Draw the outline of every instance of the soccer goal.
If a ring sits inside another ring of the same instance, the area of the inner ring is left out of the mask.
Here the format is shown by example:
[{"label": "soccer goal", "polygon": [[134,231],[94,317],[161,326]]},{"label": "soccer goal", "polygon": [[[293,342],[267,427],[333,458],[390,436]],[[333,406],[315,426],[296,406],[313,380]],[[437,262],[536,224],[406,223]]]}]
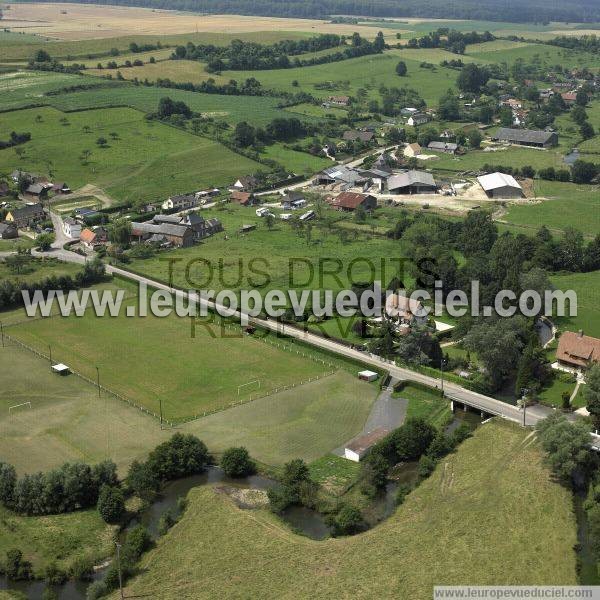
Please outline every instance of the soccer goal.
[{"label": "soccer goal", "polygon": [[32,408],[32,405],[30,401],[29,401],[15,405],[9,407],[9,414],[12,414],[12,411],[18,409],[23,409],[26,407],[30,409]]},{"label": "soccer goal", "polygon": [[238,398],[242,391],[246,392],[249,391],[260,390],[261,386],[261,381],[258,379],[239,385],[237,388],[237,392]]}]

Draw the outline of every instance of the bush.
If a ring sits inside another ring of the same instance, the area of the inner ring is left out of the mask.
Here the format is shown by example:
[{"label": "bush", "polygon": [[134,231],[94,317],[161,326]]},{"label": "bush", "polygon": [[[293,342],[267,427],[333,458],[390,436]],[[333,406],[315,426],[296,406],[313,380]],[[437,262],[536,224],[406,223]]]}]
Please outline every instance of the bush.
[{"label": "bush", "polygon": [[396,505],[400,505],[404,503],[407,495],[412,491],[412,487],[408,484],[400,484],[396,492]]},{"label": "bush", "polygon": [[129,531],[122,549],[122,560],[129,564],[133,564],[138,561],[142,554],[151,547],[152,541],[147,529],[141,525],[137,525]]},{"label": "bush", "polygon": [[48,584],[53,585],[62,585],[67,579],[67,574],[63,570],[59,568],[55,562],[50,562],[47,566],[44,573],[45,578]]},{"label": "bush", "polygon": [[115,487],[104,485],[101,489],[98,500],[97,508],[100,515],[106,523],[118,523],[123,517],[125,513],[125,501],[123,493],[119,487]]},{"label": "bush", "polygon": [[254,461],[251,458],[246,448],[242,447],[233,447],[226,450],[223,454],[220,464],[225,474],[231,477],[241,477],[249,475],[255,472],[256,468]]},{"label": "bush", "polygon": [[158,531],[161,536],[165,535],[169,530],[177,521],[175,517],[170,510],[168,510],[160,517],[158,527]]},{"label": "bush", "polygon": [[427,454],[422,456],[419,460],[418,469],[418,474],[421,479],[426,479],[434,471],[437,464],[437,458]]},{"label": "bush", "polygon": [[71,579],[82,581],[91,581],[94,570],[93,572],[93,561],[89,558],[81,556],[75,558],[68,570],[68,574]]},{"label": "bush", "polygon": [[86,600],[97,600],[108,593],[108,589],[104,581],[95,581],[89,585],[86,591]]},{"label": "bush", "polygon": [[205,444],[194,435],[177,433],[169,440],[156,447],[150,454],[146,464],[150,471],[163,481],[185,477],[203,472],[210,461],[210,456]]},{"label": "bush", "polygon": [[28,580],[32,578],[32,566],[30,562],[23,559],[23,553],[18,549],[14,548],[7,551],[4,566],[4,573],[9,580]]},{"label": "bush", "polygon": [[342,535],[351,535],[357,533],[363,527],[364,523],[361,512],[356,507],[348,505],[344,505],[333,519],[330,520],[331,524],[333,527],[333,535],[337,536]]}]

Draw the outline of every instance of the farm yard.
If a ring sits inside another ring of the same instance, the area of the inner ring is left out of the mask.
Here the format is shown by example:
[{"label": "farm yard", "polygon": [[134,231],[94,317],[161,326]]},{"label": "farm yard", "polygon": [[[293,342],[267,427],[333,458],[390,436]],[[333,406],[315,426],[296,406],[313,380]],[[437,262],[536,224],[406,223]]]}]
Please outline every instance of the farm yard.
[{"label": "farm yard", "polygon": [[[577,583],[575,559],[571,549],[576,540],[576,527],[568,491],[551,480],[538,445],[528,443],[528,432],[508,423],[494,422],[481,427],[454,453],[441,462],[432,476],[413,491],[389,519],[368,532],[355,536],[317,542],[290,532],[268,510],[240,510],[225,496],[208,487],[196,489],[189,494],[190,504],[181,522],[142,560],[143,573],[128,584],[125,594],[160,594],[165,600],[229,595],[256,596],[266,589],[279,596],[292,595],[309,598],[326,598],[343,595],[351,587],[356,598],[385,597],[392,588],[395,594],[420,600],[430,598],[433,585],[443,580],[447,586],[471,581],[482,585],[505,580],[505,569],[510,569],[512,581],[529,581],[533,570],[538,580],[563,586]],[[526,565],[522,558],[537,538],[562,550],[556,553],[530,552]],[[305,589],[306,573],[312,573],[309,591]],[[196,544],[199,534],[207,543]],[[446,548],[442,556],[438,551],[441,543]],[[241,571],[240,565],[253,565]]]}]

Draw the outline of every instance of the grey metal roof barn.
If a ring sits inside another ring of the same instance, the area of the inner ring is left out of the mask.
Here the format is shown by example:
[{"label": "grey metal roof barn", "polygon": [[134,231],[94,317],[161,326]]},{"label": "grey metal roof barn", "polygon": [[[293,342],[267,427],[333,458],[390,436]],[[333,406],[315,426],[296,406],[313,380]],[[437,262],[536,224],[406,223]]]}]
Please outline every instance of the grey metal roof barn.
[{"label": "grey metal roof barn", "polygon": [[539,130],[516,129],[506,128],[500,128],[493,137],[495,139],[508,142],[525,145],[546,146],[557,144],[558,138],[556,132],[551,132]]}]

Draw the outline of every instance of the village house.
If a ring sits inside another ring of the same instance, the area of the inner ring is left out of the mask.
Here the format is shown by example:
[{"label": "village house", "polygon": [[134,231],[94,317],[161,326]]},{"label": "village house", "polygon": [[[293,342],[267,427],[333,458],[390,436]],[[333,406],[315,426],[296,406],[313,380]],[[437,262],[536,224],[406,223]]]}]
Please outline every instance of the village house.
[{"label": "village house", "polygon": [[340,193],[329,202],[332,208],[339,211],[350,212],[356,210],[359,206],[366,210],[374,210],[377,206],[377,201],[375,196],[358,193],[345,191]]},{"label": "village house", "polygon": [[500,128],[492,138],[493,140],[512,144],[544,148],[548,148],[558,144],[558,133],[538,130],[517,129],[505,128]]},{"label": "village house", "polygon": [[415,157],[422,154],[422,150],[421,146],[417,143],[410,143],[412,144],[407,144],[403,151],[403,155],[410,158]]},{"label": "village house", "polygon": [[369,179],[354,169],[343,165],[337,165],[324,170],[316,175],[313,184],[318,185],[323,185],[340,184],[342,187],[347,189],[359,185],[365,185]]},{"label": "village house", "polygon": [[507,98],[509,99],[502,100],[500,103],[501,106],[509,107],[513,110],[519,109],[523,108],[523,105],[521,101],[513,98]]},{"label": "village house", "polygon": [[62,229],[64,234],[68,237],[75,239],[79,239],[81,232],[81,225],[78,221],[71,217],[67,217],[63,219]]},{"label": "village house", "polygon": [[151,221],[156,224],[168,224],[185,226],[191,229],[195,240],[200,240],[211,236],[214,234],[223,230],[220,220],[215,218],[209,219],[205,219],[203,216],[193,213],[184,216],[166,215],[156,215]]},{"label": "village house", "polygon": [[41,183],[32,183],[26,188],[25,193],[26,195],[33,196],[40,200],[46,199],[48,194],[48,190],[47,186]]},{"label": "village house", "polygon": [[427,316],[424,312],[424,308],[421,302],[406,296],[405,294],[394,294],[387,295],[385,307],[385,313],[390,320],[395,321],[397,325],[405,325],[409,326],[418,325],[424,325],[427,321]]},{"label": "village house", "polygon": [[429,121],[429,116],[423,113],[414,113],[408,118],[407,123],[410,127],[411,126],[415,127],[420,125],[425,124]]},{"label": "village house", "polygon": [[92,229],[88,228],[83,229],[79,237],[81,243],[89,249],[94,249],[107,243],[108,239],[108,232],[103,227],[99,226]]},{"label": "village house", "polygon": [[439,141],[433,141],[428,144],[428,149],[432,151],[445,153],[450,154],[455,154],[459,146],[455,143]]},{"label": "village house", "polygon": [[162,204],[162,209],[166,211],[178,211],[185,210],[196,207],[198,203],[196,196],[192,194],[188,194],[184,195],[178,195],[170,197]]},{"label": "village house", "polygon": [[179,225],[168,223],[162,223],[158,224],[153,222],[142,223],[132,222],[132,227],[131,236],[135,241],[153,243],[163,246],[188,247],[194,243],[194,234],[191,228],[184,225]]},{"label": "village house", "polygon": [[367,143],[371,142],[375,136],[374,132],[368,131],[348,130],[343,133],[343,140],[348,141],[354,141],[359,140],[360,142]]},{"label": "village house", "polygon": [[0,239],[14,239],[18,238],[18,232],[17,228],[14,223],[6,222],[0,222]]},{"label": "village house", "polygon": [[560,336],[556,354],[558,365],[565,367],[582,371],[590,367],[594,363],[600,362],[600,339],[584,335],[583,331],[576,332],[564,331]]},{"label": "village house", "polygon": [[230,191],[251,191],[255,189],[258,185],[258,181],[255,177],[251,176],[243,176],[236,180],[236,181],[230,189]]},{"label": "village house", "polygon": [[230,195],[230,201],[239,204],[243,206],[250,206],[258,204],[258,200],[251,192],[239,191],[233,191]]},{"label": "village house", "polygon": [[400,174],[392,175],[388,180],[388,190],[390,193],[403,194],[434,193],[437,189],[437,185],[433,176],[429,173],[422,171],[411,170]]},{"label": "village house", "polygon": [[565,92],[560,94],[563,100],[567,106],[573,106],[576,102],[577,97],[577,93],[575,92]]},{"label": "village house", "polygon": [[288,210],[293,210],[301,208],[306,205],[306,201],[303,194],[299,192],[293,191],[288,191],[283,197],[281,202],[283,209]]},{"label": "village house", "polygon": [[524,196],[522,186],[512,177],[514,176],[498,172],[484,175],[477,178],[479,183],[489,198],[498,199],[510,199],[521,198]]},{"label": "village house", "polygon": [[57,182],[59,183],[54,183],[51,188],[54,193],[61,194],[67,194],[71,192],[71,191],[68,185],[64,182]]},{"label": "village house", "polygon": [[347,96],[339,95],[341,96],[329,96],[326,103],[336,106],[348,106],[350,102],[350,98]]},{"label": "village house", "polygon": [[21,208],[13,209],[7,213],[5,220],[9,222],[13,222],[17,228],[22,228],[31,227],[41,222],[45,221],[47,217],[42,205],[38,203],[34,204],[28,204]]}]

